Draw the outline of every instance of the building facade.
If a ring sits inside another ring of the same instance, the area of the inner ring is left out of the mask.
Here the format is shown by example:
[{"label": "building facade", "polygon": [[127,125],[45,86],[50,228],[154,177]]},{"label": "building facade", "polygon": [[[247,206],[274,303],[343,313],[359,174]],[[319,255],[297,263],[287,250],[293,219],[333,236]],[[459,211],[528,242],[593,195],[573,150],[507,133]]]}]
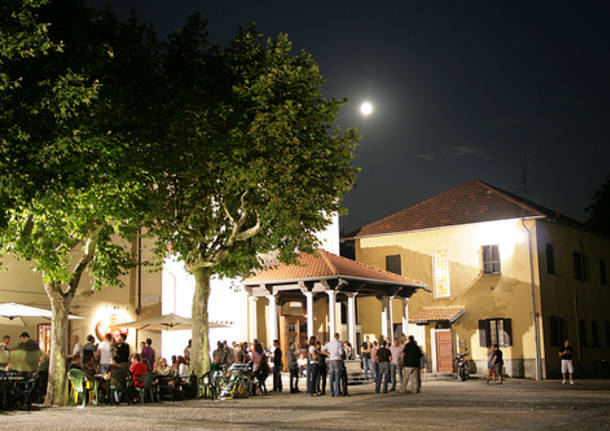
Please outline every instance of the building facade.
[{"label": "building facade", "polygon": [[[593,376],[600,360],[610,358],[610,293],[606,266],[610,258],[610,242],[587,231],[581,224],[480,181],[472,181],[365,226],[349,236],[355,243],[356,260],[383,269],[387,269],[424,282],[432,288],[432,294],[417,291],[409,301],[411,331],[425,348],[432,371],[445,372],[453,370],[453,355],[467,351],[475,362],[479,373],[486,372],[489,347],[497,343],[504,352],[506,374],[510,376],[550,378],[559,376],[559,345],[569,338],[574,346],[578,374]],[[376,321],[364,321],[363,326],[375,331]],[[375,310],[378,305],[372,302],[360,306]]]}]

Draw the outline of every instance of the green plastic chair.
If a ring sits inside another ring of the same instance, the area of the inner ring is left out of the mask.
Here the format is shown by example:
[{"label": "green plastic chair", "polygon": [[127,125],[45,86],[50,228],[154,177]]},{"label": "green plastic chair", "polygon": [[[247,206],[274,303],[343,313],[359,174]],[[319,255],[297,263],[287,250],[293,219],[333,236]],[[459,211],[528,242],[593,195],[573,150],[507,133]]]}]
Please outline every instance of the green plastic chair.
[{"label": "green plastic chair", "polygon": [[140,402],[143,403],[145,402],[147,397],[153,402],[157,402],[157,385],[154,383],[157,378],[155,373],[148,372],[137,379],[140,382],[144,383],[144,387],[134,387],[137,391],[139,395]]},{"label": "green plastic chair", "polygon": [[68,372],[68,378],[71,385],[71,394],[70,401],[72,405],[78,404],[78,398],[81,394],[83,408],[86,405],[89,388],[88,390],[85,383],[87,379],[85,374],[82,370],[76,369],[70,369]]}]

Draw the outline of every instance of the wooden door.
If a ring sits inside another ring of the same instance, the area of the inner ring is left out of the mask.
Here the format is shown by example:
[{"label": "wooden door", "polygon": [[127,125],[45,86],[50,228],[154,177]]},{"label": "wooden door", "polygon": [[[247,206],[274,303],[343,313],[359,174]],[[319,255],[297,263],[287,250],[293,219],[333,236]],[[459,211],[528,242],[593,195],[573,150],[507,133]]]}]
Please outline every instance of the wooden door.
[{"label": "wooden door", "polygon": [[453,349],[452,330],[438,330],[435,332],[436,336],[436,349],[437,371],[440,372],[453,372]]},{"label": "wooden door", "polygon": [[297,316],[281,316],[282,324],[282,335],[280,338],[281,349],[284,354],[284,371],[288,371],[288,365],[285,359],[285,354],[289,348],[290,344],[295,341],[296,345],[297,354],[301,347],[307,345],[306,318]]},{"label": "wooden door", "polygon": [[37,337],[40,349],[44,354],[48,355],[50,354],[51,334],[51,323],[46,323],[44,324],[37,324]]}]

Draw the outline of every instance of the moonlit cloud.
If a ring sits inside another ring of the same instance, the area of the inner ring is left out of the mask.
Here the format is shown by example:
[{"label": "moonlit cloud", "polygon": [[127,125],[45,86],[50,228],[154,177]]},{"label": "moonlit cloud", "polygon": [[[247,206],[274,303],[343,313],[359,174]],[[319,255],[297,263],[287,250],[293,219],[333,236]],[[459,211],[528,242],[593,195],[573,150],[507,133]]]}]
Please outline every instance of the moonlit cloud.
[{"label": "moonlit cloud", "polygon": [[439,161],[443,159],[451,158],[456,157],[474,157],[478,158],[487,159],[488,157],[483,153],[475,148],[466,146],[453,146],[455,147],[450,147],[437,152],[432,152],[422,153],[415,155],[416,158],[420,158],[429,161]]}]

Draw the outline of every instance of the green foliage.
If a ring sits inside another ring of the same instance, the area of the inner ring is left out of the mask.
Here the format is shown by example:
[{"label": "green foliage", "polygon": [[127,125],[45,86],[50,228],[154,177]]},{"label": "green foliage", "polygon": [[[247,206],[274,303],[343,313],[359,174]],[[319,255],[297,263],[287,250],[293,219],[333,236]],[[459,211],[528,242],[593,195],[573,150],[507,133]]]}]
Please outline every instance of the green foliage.
[{"label": "green foliage", "polygon": [[291,261],[294,250],[309,251],[318,245],[314,234],[328,225],[328,214],[341,211],[340,197],[352,187],[356,171],[352,164],[354,147],[357,137],[355,130],[332,129],[342,100],[324,98],[320,91],[323,81],[316,63],[306,52],[291,56],[291,44],[285,35],[264,41],[254,28],[244,28],[226,49],[207,45],[205,20],[195,16],[190,18],[185,27],[171,37],[163,69],[169,83],[163,146],[160,159],[155,162],[162,174],[155,181],[156,214],[150,226],[162,252],[168,242],[189,268],[208,267],[214,273],[230,277],[248,274],[260,265],[256,255],[277,250],[282,261]]},{"label": "green foliage", "polygon": [[0,90],[2,109],[0,113],[0,196],[3,201],[3,229],[0,234],[1,251],[34,263],[34,270],[42,272],[45,283],[72,284],[63,293],[74,290],[83,270],[88,267],[94,287],[119,284],[119,278],[132,264],[128,243],[117,238],[132,239],[146,205],[144,182],[148,176],[134,160],[139,158],[148,127],[142,101],[149,102],[142,94],[154,78],[156,37],[149,27],[138,24],[134,17],[128,24],[119,24],[109,11],[97,12],[84,6],[80,0],[67,0],[52,3],[15,0],[3,4],[0,38],[2,46],[0,61],[5,84]]}]

